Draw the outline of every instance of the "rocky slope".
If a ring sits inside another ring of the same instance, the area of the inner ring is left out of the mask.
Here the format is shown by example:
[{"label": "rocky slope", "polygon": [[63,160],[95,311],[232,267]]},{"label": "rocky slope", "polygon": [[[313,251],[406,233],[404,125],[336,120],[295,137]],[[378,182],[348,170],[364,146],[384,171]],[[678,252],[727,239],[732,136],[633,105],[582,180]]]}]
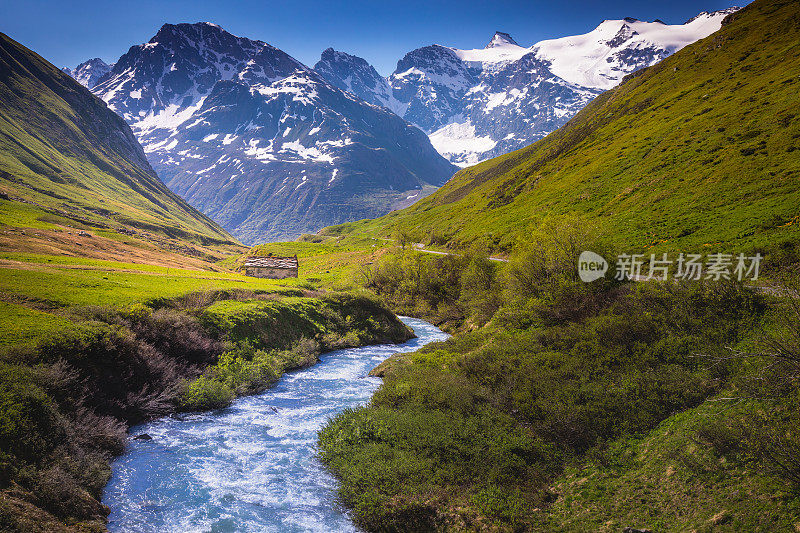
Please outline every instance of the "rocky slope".
[{"label": "rocky slope", "polygon": [[166,25],[147,43],[132,47],[93,90],[127,121],[144,146],[150,162],[171,189],[247,243],[293,238],[331,224],[382,214],[419,196],[425,187],[442,185],[455,169],[434,150],[424,133],[387,110],[364,102],[328,83],[325,79],[284,52],[268,44],[231,35],[212,23]]}]

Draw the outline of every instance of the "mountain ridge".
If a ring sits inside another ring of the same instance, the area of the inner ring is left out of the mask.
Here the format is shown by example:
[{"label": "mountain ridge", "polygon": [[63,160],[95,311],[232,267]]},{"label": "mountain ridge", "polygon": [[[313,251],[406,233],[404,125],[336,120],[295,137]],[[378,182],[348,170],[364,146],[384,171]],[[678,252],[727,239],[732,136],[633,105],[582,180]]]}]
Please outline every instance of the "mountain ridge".
[{"label": "mountain ridge", "polygon": [[274,46],[234,35],[211,23],[165,24],[149,42],[131,47],[93,90],[129,123],[144,147],[149,160],[168,186],[243,240],[252,243],[297,237],[333,223],[383,214],[447,180],[456,169],[434,150],[423,133],[382,107],[372,106],[333,86],[316,72]]},{"label": "mountain ridge", "polygon": [[[356,93],[362,99],[383,105],[423,129],[430,137],[435,148],[452,162],[462,167],[515,150],[542,138],[562,125],[597,95],[619,83],[624,75],[661,60],[688,44],[717,30],[723,17],[739,8],[730,8],[710,13],[702,12],[682,25],[666,25],[661,21],[645,22],[629,17],[617,20],[605,20],[589,33],[541,41],[529,47],[520,46],[508,33],[497,31],[484,48],[468,50],[433,44],[411,51],[398,61],[395,71],[382,83],[376,80],[362,86]],[[353,71],[346,68],[357,63],[353,61],[341,65],[328,80],[346,90],[339,80],[347,79]]]},{"label": "mountain ridge", "polygon": [[[460,171],[445,186],[413,206],[371,222],[352,225],[362,231],[387,235],[401,229],[420,241],[428,239],[453,247],[479,245],[498,252],[508,251],[550,217],[577,217],[635,248],[702,250],[719,242],[741,253],[797,239],[796,206],[800,204],[796,137],[800,136],[800,122],[793,111],[800,74],[800,53],[790,47],[799,39],[783,15],[781,34],[758,35],[758,31],[736,24],[740,11],[727,16],[722,35],[716,33],[689,46],[661,62],[628,75],[619,86],[598,96],[561,128],[532,145]],[[769,98],[760,92],[761,87],[770,87]],[[782,9],[788,10],[787,3],[773,2]]]}]

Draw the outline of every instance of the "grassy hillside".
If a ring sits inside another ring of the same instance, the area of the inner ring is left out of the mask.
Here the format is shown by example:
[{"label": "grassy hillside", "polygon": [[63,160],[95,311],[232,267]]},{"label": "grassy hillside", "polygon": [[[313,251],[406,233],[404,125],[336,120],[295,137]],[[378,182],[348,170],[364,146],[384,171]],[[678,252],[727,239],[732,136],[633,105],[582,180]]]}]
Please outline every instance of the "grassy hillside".
[{"label": "grassy hillside", "polygon": [[600,233],[633,250],[641,248],[695,250],[708,246],[742,251],[796,240],[800,234],[800,99],[800,32],[798,3],[790,0],[757,1],[730,17],[720,31],[691,45],[653,67],[640,71],[612,90],[598,97],[561,129],[527,148],[460,171],[441,189],[411,207],[376,220],[353,223],[337,230],[388,236],[400,227],[417,240],[456,246],[474,242],[485,244],[495,251],[506,251],[549,217],[564,215],[584,217]]},{"label": "grassy hillside", "polygon": [[[453,255],[430,255],[399,246],[361,270],[361,280],[399,312],[432,319],[457,333],[450,340],[390,359],[373,371],[385,380],[368,406],[340,414],[319,433],[321,457],[340,481],[339,496],[367,531],[698,531],[796,531],[800,526],[800,283],[781,267],[796,260],[800,207],[800,121],[796,116],[800,75],[800,3],[758,0],[730,18],[718,33],[687,48],[596,99],[565,127],[530,147],[462,171],[439,191],[412,207],[377,219],[328,228],[317,237],[326,243],[381,237],[453,247],[482,244]],[[622,283],[608,278],[590,284],[579,281],[575,267],[581,249],[601,252],[655,250],[706,251],[762,249],[778,259],[769,275],[785,275],[778,290],[760,290],[732,281]],[[488,260],[479,248],[510,253],[507,264]]]},{"label": "grassy hillside", "polygon": [[82,86],[51,64],[4,34],[0,34],[0,200],[3,204],[1,223],[14,226],[18,216],[29,217],[49,227],[48,223],[77,223],[103,229],[152,232],[162,237],[178,238],[203,244],[235,242],[225,231],[168,190],[151,169],[140,146],[125,122]]}]

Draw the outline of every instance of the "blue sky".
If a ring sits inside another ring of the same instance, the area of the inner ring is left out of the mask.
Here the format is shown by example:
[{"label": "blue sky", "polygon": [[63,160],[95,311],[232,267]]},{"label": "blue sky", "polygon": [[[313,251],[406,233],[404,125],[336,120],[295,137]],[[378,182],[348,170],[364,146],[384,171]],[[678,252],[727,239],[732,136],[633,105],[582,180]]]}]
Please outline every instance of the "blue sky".
[{"label": "blue sky", "polygon": [[524,47],[540,40],[588,32],[604,19],[616,19],[629,16],[644,20],[660,19],[666,23],[679,24],[701,11],[712,11],[746,3],[733,0],[672,0],[665,2],[618,0],[534,0],[522,1],[500,0],[487,1],[473,0],[407,0],[387,2],[357,0],[344,2],[317,0],[235,0],[217,1],[189,0],[167,1],[139,0],[135,2],[89,1],[2,0],[0,30],[38,53],[58,66],[73,66],[95,56],[112,63],[131,46],[148,41],[163,23],[210,21],[237,35],[267,41],[312,67],[322,51],[329,46],[365,58],[384,75],[393,71],[397,60],[414,48],[434,43],[463,48],[483,47],[496,30],[508,32]]}]

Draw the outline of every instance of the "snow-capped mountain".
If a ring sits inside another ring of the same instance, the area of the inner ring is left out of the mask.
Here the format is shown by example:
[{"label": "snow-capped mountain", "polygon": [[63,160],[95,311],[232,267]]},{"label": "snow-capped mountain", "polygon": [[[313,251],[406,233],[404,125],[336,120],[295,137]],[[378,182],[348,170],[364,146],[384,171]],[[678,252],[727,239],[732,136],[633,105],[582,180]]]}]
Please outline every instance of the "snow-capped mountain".
[{"label": "snow-capped mountain", "polygon": [[292,237],[331,224],[377,215],[420,198],[426,185],[440,186],[455,170],[440,154],[462,167],[528,145],[563,125],[595,96],[619,83],[625,75],[654,63],[718,29],[730,10],[701,14],[680,26],[626,19],[605,21],[587,34],[543,41],[529,47],[520,46],[509,34],[497,31],[484,48],[465,50],[435,44],[406,53],[389,78],[383,78],[363,59],[327,48],[312,70],[281,50],[263,42],[234,36],[211,23],[165,25],[149,42],[133,47],[111,67],[96,58],[69,72],[126,119],[145,148],[149,161],[169,186],[242,240],[252,242]]},{"label": "snow-capped mountain", "polygon": [[113,66],[106,63],[101,58],[94,58],[80,64],[75,69],[63,68],[62,71],[75,79],[84,86],[91,90],[96,85],[101,78],[110,72]]},{"label": "snow-capped mountain", "polygon": [[440,185],[451,176],[455,168],[436,152],[423,132],[382,107],[369,104],[335,86],[281,50],[263,42],[237,37],[210,23],[166,25],[147,43],[132,47],[92,91],[130,124],[156,171],[170,188],[247,243],[289,238],[336,223],[380,215],[419,196],[425,185]]},{"label": "snow-capped mountain", "polygon": [[[366,100],[383,105],[426,131],[436,149],[454,163],[464,166],[523,147],[543,137],[564,124],[599,93],[617,85],[625,75],[656,63],[681,48],[718,30],[724,17],[738,9],[733,9],[701,14],[681,25],[667,25],[660,21],[644,22],[634,19],[606,20],[588,34],[543,41],[527,48],[519,45],[508,33],[497,32],[483,49],[464,50],[438,45],[427,46],[411,51],[402,58],[384,84],[373,78],[358,87],[358,95]],[[321,72],[330,82],[345,90],[352,90],[343,80],[355,80],[358,74],[371,68],[362,60],[348,55],[348,62],[328,62]],[[347,55],[340,52],[326,51],[330,55]]]},{"label": "snow-capped mountain", "polygon": [[656,63],[684,47],[717,31],[726,16],[738,10],[736,7],[711,13],[703,12],[681,25],[667,25],[660,21],[645,22],[630,18],[603,21],[596,29],[584,35],[541,41],[531,48],[537,57],[550,62],[550,71],[568,81],[582,86],[607,90],[617,85],[625,75]]}]

